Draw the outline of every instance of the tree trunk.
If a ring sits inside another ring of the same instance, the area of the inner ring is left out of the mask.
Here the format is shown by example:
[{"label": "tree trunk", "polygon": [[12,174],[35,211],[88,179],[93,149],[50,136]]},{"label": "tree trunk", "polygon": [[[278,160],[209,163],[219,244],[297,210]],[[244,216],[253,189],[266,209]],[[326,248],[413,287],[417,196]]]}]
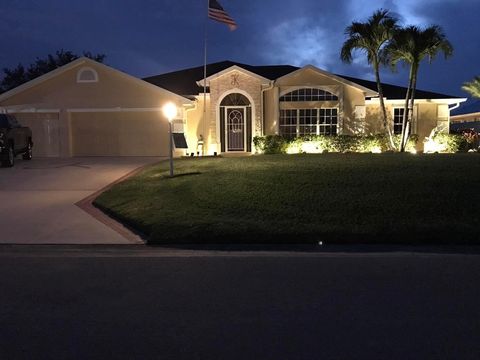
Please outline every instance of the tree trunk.
[{"label": "tree trunk", "polygon": [[[413,75],[413,80],[411,86],[411,91],[409,104],[408,115],[407,124],[409,125],[409,129],[411,129],[411,126],[413,122],[413,114],[415,98],[416,87],[418,70],[418,66],[416,64]],[[407,145],[410,133],[407,133],[405,139],[405,149]]]},{"label": "tree trunk", "polygon": [[411,92],[413,79],[413,69],[414,65],[412,64],[410,68],[409,79],[405,101],[404,111],[402,121],[402,130],[400,140],[400,152],[404,152],[405,150],[405,138],[408,116],[408,112]]},{"label": "tree trunk", "polygon": [[383,119],[383,125],[389,139],[391,149],[394,149],[395,145],[393,139],[392,132],[388,123],[387,113],[386,110],[384,101],[383,90],[381,85],[379,67],[378,59],[375,58],[373,62],[373,63],[377,85],[377,89],[379,94],[379,98]]}]

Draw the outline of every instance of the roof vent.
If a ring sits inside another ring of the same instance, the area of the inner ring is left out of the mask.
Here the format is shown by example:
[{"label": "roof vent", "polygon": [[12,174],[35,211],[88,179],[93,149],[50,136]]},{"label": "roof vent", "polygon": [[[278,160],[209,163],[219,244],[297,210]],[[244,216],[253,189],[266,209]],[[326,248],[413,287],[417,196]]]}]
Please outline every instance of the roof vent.
[{"label": "roof vent", "polygon": [[82,67],[77,73],[77,83],[91,83],[98,82],[98,76],[97,72],[93,69],[89,67]]}]

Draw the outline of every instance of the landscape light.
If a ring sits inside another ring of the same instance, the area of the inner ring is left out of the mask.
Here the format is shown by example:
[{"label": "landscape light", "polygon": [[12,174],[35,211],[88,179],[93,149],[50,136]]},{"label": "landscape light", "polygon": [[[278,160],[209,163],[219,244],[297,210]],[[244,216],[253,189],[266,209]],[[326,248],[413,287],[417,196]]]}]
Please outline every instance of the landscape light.
[{"label": "landscape light", "polygon": [[177,107],[174,103],[170,102],[168,102],[162,107],[162,111],[164,115],[168,120],[169,124],[169,142],[170,140],[169,149],[170,172],[170,177],[174,177],[173,164],[173,138],[172,123],[173,119],[177,116],[177,111],[178,113]]}]

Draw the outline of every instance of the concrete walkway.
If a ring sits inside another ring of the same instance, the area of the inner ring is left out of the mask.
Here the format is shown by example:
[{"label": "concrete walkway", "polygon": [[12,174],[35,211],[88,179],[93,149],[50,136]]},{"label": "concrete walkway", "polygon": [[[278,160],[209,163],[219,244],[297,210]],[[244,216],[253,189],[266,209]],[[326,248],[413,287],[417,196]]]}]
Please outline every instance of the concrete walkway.
[{"label": "concrete walkway", "polygon": [[14,168],[0,168],[0,243],[9,244],[131,244],[132,240],[127,239],[123,236],[97,220],[74,204],[101,189],[121,177],[142,166],[162,159],[152,157],[144,158],[120,158],[102,157],[100,158],[41,159],[34,159],[30,162],[18,160]]}]

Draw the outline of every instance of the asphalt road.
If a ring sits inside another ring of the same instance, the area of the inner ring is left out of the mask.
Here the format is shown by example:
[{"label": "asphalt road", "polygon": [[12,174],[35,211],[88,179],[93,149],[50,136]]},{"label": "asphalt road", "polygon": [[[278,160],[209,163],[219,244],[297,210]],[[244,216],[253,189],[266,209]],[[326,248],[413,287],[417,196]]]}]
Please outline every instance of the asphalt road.
[{"label": "asphalt road", "polygon": [[402,250],[389,252],[272,252],[180,251],[142,248],[29,248],[1,247],[0,252],[0,359],[480,359],[480,254],[466,251],[447,252]]}]

